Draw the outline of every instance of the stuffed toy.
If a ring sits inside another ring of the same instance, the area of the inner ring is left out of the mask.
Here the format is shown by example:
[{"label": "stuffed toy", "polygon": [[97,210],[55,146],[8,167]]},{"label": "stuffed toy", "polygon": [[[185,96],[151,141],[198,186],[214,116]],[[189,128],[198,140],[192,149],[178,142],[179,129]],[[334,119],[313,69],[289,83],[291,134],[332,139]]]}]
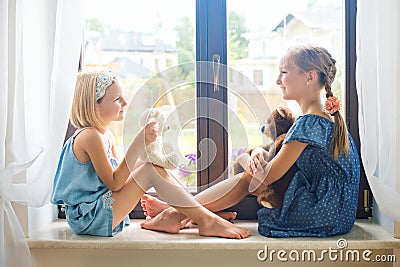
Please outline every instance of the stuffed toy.
[{"label": "stuffed toy", "polygon": [[[295,121],[295,117],[291,110],[284,106],[280,106],[272,111],[270,115],[266,119],[265,123],[261,128],[261,132],[269,138],[272,142],[261,146],[264,150],[268,152],[266,160],[270,161],[281,148],[286,134]],[[295,164],[285,174],[282,178],[268,186],[269,187],[259,194],[257,200],[259,204],[267,208],[281,208],[283,201],[283,197],[286,190],[295,171]],[[233,169],[235,174],[242,172],[244,172],[244,168],[237,161],[233,165]],[[252,149],[248,149],[247,154],[251,155]]]},{"label": "stuffed toy", "polygon": [[166,119],[163,111],[159,108],[153,108],[147,109],[141,114],[139,121],[140,126],[143,127],[150,121],[154,121],[158,122],[153,126],[159,128],[161,135],[157,137],[157,140],[146,146],[144,150],[139,157],[139,159],[145,162],[150,162],[155,165],[169,169],[175,169],[179,161],[178,156],[174,151],[172,144],[169,143],[162,140],[162,134],[169,130],[169,127],[165,123]]}]

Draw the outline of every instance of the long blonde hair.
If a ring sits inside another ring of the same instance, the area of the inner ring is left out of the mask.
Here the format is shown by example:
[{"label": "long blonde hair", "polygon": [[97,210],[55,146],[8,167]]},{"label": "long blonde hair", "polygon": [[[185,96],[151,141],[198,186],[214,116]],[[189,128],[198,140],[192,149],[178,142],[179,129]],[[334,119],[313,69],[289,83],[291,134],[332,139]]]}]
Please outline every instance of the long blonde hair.
[{"label": "long blonde hair", "polygon": [[97,76],[102,72],[100,70],[90,71],[83,71],[78,73],[72,107],[70,118],[71,123],[77,128],[91,127],[100,128],[104,128],[104,124],[98,111],[96,107],[96,80]]},{"label": "long blonde hair", "polygon": [[[310,45],[301,45],[290,48],[282,59],[283,62],[294,65],[300,70],[306,72],[312,70],[318,71],[318,79],[321,87],[324,87],[326,92],[326,98],[333,96],[332,88],[331,87],[335,77],[337,69],[335,65],[336,61],[326,49],[322,47]],[[334,126],[331,144],[331,152],[334,158],[338,159],[339,154],[348,154],[349,146],[347,128],[343,118],[339,112],[335,112],[332,116],[334,116]]]}]

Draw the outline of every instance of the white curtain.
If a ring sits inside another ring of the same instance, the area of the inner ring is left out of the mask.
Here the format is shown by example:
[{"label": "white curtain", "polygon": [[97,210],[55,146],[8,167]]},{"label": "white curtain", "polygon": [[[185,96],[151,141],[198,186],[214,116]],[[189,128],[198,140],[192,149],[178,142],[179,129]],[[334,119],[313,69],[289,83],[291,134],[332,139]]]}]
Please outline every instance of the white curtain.
[{"label": "white curtain", "polygon": [[39,207],[48,203],[51,192],[53,179],[66,130],[75,84],[83,33],[84,18],[83,1],[77,0],[0,0],[0,267],[32,266],[31,259],[22,228],[19,224],[12,207],[10,201],[23,202],[30,206]]},{"label": "white curtain", "polygon": [[381,212],[394,219],[400,221],[400,118],[400,52],[400,18],[400,2],[396,0],[357,0],[357,64],[356,77],[359,106],[359,128],[361,143],[361,154],[366,173],[372,192]]}]

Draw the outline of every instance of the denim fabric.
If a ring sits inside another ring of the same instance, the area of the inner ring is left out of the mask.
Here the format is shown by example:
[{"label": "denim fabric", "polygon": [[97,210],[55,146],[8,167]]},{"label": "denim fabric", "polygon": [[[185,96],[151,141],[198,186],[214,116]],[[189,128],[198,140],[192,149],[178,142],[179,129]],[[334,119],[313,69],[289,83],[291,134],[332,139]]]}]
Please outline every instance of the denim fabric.
[{"label": "denim fabric", "polygon": [[285,138],[284,143],[296,140],[308,144],[295,163],[299,169],[294,175],[284,196],[284,203],[280,209],[273,209],[263,208],[258,211],[259,231],[263,236],[280,237],[287,237],[310,236],[323,237],[346,233],[351,229],[354,223],[357,209],[360,172],[360,166],[357,149],[352,138],[349,133],[350,148],[348,156],[342,155],[336,161],[329,150],[334,123],[320,116],[314,115],[305,115],[299,117],[289,131]]},{"label": "denim fabric", "polygon": [[[128,216],[119,226],[112,230],[112,217],[113,219],[112,204],[113,200],[111,191],[106,187],[97,174],[93,166],[92,162],[81,162],[77,160],[73,152],[72,148],[75,137],[82,131],[79,131],[69,139],[63,147],[54,181],[51,199],[51,203],[56,204],[65,204],[65,209],[67,221],[73,231],[77,234],[85,234],[103,236],[112,236],[122,230],[125,225],[129,224],[129,220]],[[112,156],[111,149],[107,153],[111,164],[115,169],[118,165],[116,159]]]}]

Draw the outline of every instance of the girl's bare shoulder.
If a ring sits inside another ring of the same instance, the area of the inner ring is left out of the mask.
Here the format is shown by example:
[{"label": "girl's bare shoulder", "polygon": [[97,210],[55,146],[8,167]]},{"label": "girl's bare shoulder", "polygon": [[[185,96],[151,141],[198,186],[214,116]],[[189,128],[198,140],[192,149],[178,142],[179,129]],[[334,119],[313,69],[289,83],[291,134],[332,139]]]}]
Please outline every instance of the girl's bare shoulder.
[{"label": "girl's bare shoulder", "polygon": [[81,130],[81,131],[76,137],[74,142],[76,147],[76,148],[85,150],[86,151],[91,150],[104,149],[104,141],[101,133],[99,133],[96,129],[92,128],[88,128]]}]

